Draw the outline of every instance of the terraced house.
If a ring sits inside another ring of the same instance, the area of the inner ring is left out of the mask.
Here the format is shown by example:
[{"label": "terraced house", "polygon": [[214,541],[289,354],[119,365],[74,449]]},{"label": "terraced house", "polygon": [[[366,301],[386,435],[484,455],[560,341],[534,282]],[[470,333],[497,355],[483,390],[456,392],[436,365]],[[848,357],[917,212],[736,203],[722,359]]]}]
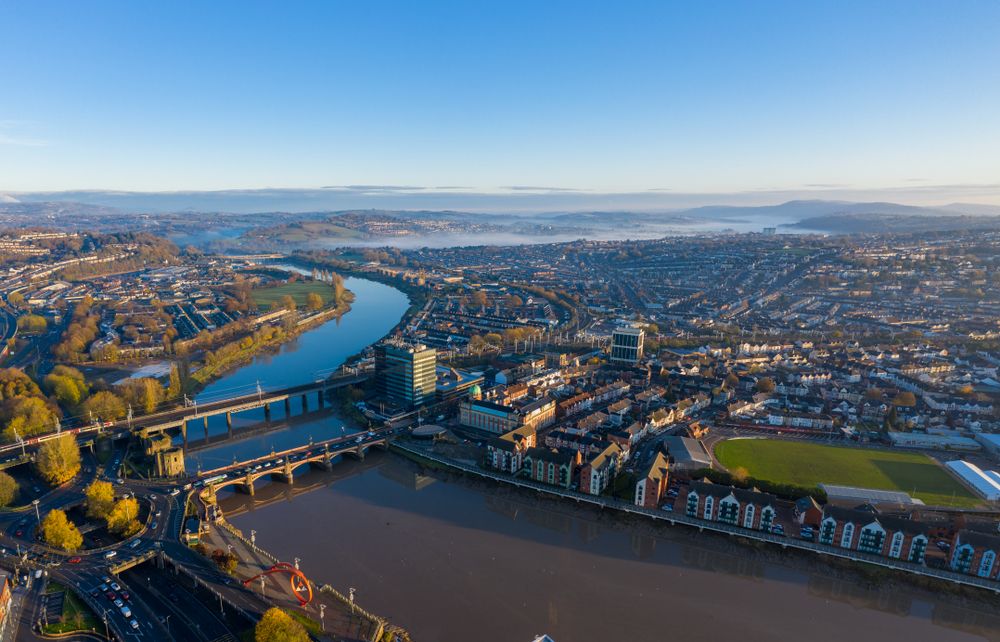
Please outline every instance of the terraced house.
[{"label": "terraced house", "polygon": [[819,543],[917,563],[923,563],[927,545],[929,540],[927,525],[904,518],[883,516],[872,506],[868,505],[860,509],[851,509],[832,506],[826,506],[819,530]]},{"label": "terraced house", "polygon": [[691,517],[720,522],[749,529],[770,531],[776,515],[775,505],[776,499],[772,495],[755,490],[738,489],[733,487],[716,484],[705,480],[691,482],[687,499],[686,514]]},{"label": "terraced house", "polygon": [[1000,554],[1000,537],[989,534],[966,530],[961,530],[954,536],[951,548],[951,558],[949,564],[952,570],[962,573],[990,579],[1000,579],[1000,564],[997,559]]}]

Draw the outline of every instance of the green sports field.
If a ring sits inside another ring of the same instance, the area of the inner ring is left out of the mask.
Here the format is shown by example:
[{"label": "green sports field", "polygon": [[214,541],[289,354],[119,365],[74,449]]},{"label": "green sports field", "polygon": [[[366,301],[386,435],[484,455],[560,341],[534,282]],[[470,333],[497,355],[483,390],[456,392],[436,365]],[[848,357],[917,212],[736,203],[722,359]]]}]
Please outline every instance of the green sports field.
[{"label": "green sports field", "polygon": [[923,454],[820,445],[815,443],[766,439],[732,439],[716,444],[715,454],[720,463],[731,471],[740,467],[746,469],[751,477],[772,482],[811,487],[823,483],[906,492],[930,505],[973,507],[981,501],[932,459]]},{"label": "green sports field", "polygon": [[306,298],[308,293],[313,292],[318,293],[323,299],[324,304],[330,304],[334,298],[335,290],[331,285],[318,281],[295,281],[297,282],[283,284],[276,286],[258,289],[254,289],[251,294],[258,307],[262,309],[269,309],[280,304],[281,298],[286,295],[292,296],[297,306],[302,307],[306,305]]}]

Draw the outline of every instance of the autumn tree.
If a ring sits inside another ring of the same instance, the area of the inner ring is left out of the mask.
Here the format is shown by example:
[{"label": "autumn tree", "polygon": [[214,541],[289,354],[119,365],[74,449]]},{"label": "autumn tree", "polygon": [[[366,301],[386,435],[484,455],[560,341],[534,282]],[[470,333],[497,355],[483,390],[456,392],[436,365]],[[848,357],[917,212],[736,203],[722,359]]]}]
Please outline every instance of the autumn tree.
[{"label": "autumn tree", "polygon": [[277,607],[270,607],[256,625],[254,636],[256,642],[309,642],[310,638],[306,630],[302,625],[281,609]]},{"label": "autumn tree", "polygon": [[99,480],[94,480],[85,490],[85,497],[86,513],[88,517],[98,519],[107,519],[113,508],[115,503],[115,492],[113,486],[110,482]]},{"label": "autumn tree", "polygon": [[65,433],[42,443],[38,450],[35,465],[40,475],[52,486],[58,486],[73,478],[80,471],[80,451],[74,435]]},{"label": "autumn tree", "polygon": [[117,395],[110,391],[99,391],[86,400],[82,405],[82,412],[89,417],[90,416],[99,421],[112,421],[123,418],[126,413],[125,405],[122,399]]},{"label": "autumn tree", "polygon": [[127,404],[131,405],[134,411],[149,414],[155,411],[164,398],[164,389],[156,379],[148,377],[129,379],[118,387],[122,397]]},{"label": "autumn tree", "polygon": [[43,383],[46,390],[62,405],[69,408],[75,408],[85,399],[89,392],[89,387],[83,374],[77,369],[62,365],[57,365],[50,374],[46,376]]},{"label": "autumn tree", "polygon": [[916,398],[913,392],[907,391],[902,391],[894,397],[893,403],[897,406],[902,406],[911,407],[916,405]]},{"label": "autumn tree", "polygon": [[68,518],[64,511],[57,509],[52,509],[43,519],[40,526],[42,539],[46,544],[65,551],[74,551],[82,547],[83,537],[79,530]]},{"label": "autumn tree", "polygon": [[13,441],[18,437],[24,438],[28,436],[54,430],[57,419],[56,414],[43,398],[35,397],[19,397],[5,404],[0,414],[0,419],[6,420],[6,425],[3,431],[3,438],[7,441]]},{"label": "autumn tree", "polygon": [[17,495],[19,490],[19,486],[16,480],[10,475],[4,471],[0,471],[0,507],[4,507],[12,504]]},{"label": "autumn tree", "polygon": [[317,311],[322,309],[324,303],[322,298],[320,294],[313,292],[307,293],[306,302],[307,308],[312,311]]},{"label": "autumn tree", "polygon": [[294,298],[290,295],[283,295],[280,300],[280,307],[287,310],[292,311],[296,310],[296,303]]},{"label": "autumn tree", "polygon": [[773,379],[769,377],[761,377],[757,382],[756,387],[758,392],[765,393],[769,393],[774,391],[775,387],[775,383]]},{"label": "autumn tree", "polygon": [[126,538],[136,533],[141,529],[141,525],[138,520],[139,505],[135,498],[130,497],[117,500],[112,508],[107,517],[107,523],[109,530]]}]

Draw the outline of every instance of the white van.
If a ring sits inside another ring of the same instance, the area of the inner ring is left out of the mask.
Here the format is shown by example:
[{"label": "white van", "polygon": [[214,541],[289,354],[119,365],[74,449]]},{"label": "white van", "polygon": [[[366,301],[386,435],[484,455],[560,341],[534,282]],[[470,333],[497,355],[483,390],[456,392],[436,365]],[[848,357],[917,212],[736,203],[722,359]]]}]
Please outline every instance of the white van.
[{"label": "white van", "polygon": [[117,551],[112,550],[105,553],[104,556],[105,559],[110,559],[114,558],[117,554]]}]

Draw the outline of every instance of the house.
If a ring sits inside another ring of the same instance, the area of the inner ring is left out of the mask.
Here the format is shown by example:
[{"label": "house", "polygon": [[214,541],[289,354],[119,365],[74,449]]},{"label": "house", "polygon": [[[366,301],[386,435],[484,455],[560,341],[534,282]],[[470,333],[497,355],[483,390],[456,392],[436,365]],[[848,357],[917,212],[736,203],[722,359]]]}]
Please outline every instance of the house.
[{"label": "house", "polygon": [[487,443],[486,466],[512,474],[519,472],[523,467],[523,458],[528,449],[536,446],[536,433],[534,428],[530,426],[523,426],[506,433],[500,437],[493,438]]},{"label": "house", "polygon": [[882,516],[874,506],[867,504],[862,508],[851,509],[828,505],[824,510],[824,516],[819,528],[819,543],[876,555],[919,563],[923,563],[928,540],[928,526],[922,523],[903,518]]},{"label": "house", "polygon": [[643,476],[636,482],[634,501],[635,505],[650,508],[657,508],[669,482],[669,463],[663,454],[658,452]]},{"label": "house", "polygon": [[960,530],[955,534],[951,546],[951,558],[948,564],[952,570],[961,573],[992,579],[1000,579],[1000,564],[997,559],[1000,549],[1000,536],[967,530]]},{"label": "house", "polygon": [[527,449],[523,459],[524,465],[523,470],[532,480],[553,485],[557,485],[567,489],[571,487],[574,475],[582,460],[579,451],[550,449],[537,446]]},{"label": "house", "polygon": [[612,482],[620,466],[622,451],[618,445],[613,443],[606,446],[603,451],[582,466],[580,470],[579,490],[584,493],[595,495],[600,495]]},{"label": "house", "polygon": [[772,495],[755,490],[746,490],[705,481],[691,481],[686,507],[686,512],[689,517],[721,522],[750,529],[769,531],[776,515],[776,500]]}]

